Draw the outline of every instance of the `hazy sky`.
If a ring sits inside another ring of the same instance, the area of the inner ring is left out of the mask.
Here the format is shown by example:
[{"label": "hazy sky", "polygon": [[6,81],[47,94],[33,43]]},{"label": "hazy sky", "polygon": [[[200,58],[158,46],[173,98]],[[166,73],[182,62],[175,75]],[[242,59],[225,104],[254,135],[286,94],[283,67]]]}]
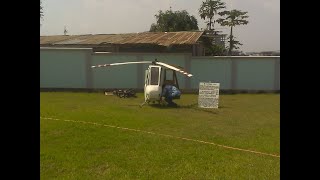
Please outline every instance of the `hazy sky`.
[{"label": "hazy sky", "polygon": [[[199,28],[205,28],[205,22],[198,14],[198,10],[203,0],[42,0],[44,8],[44,18],[41,23],[40,31],[40,35],[62,35],[66,25],[69,35],[80,34],[100,34],[141,32],[148,31],[152,23],[156,21],[154,16],[160,10],[168,10],[171,6],[173,11],[180,10],[187,10],[190,15],[194,15],[197,19]],[[236,9],[248,12],[249,18],[249,24],[235,27],[234,34],[243,45],[240,49],[246,52],[251,51],[280,50],[280,0],[222,0],[227,5],[227,10]],[[230,29],[226,27],[221,27],[215,23],[217,29],[229,34]]]}]

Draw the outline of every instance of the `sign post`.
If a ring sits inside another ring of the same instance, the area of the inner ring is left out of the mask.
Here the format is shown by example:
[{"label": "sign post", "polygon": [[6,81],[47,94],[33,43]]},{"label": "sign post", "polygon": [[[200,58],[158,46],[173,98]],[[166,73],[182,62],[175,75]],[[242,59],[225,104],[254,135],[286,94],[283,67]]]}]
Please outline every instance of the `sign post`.
[{"label": "sign post", "polygon": [[219,91],[220,83],[202,82],[200,82],[199,87],[198,106],[201,108],[218,108],[219,100]]}]

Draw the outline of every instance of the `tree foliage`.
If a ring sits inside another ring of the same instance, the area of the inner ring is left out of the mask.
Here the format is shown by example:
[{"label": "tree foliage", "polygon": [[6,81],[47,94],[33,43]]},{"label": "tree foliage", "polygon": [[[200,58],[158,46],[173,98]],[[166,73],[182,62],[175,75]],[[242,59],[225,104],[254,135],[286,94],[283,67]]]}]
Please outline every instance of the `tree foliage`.
[{"label": "tree foliage", "polygon": [[201,41],[202,41],[205,48],[205,56],[223,56],[227,54],[227,49],[223,46],[225,45],[213,44],[212,39],[213,38],[207,37],[201,37]]},{"label": "tree foliage", "polygon": [[43,12],[42,1],[40,0],[40,27],[41,25],[41,20],[43,17]]},{"label": "tree foliage", "polygon": [[220,18],[216,21],[222,26],[229,26],[230,28],[230,36],[228,37],[229,41],[229,49],[228,54],[231,55],[232,50],[235,49],[239,49],[238,45],[243,45],[238,41],[236,41],[233,35],[233,27],[237,26],[238,25],[245,25],[249,23],[250,22],[246,20],[249,16],[248,17],[247,12],[243,12],[239,10],[234,10],[236,9],[229,11],[223,11],[218,14],[224,18]]},{"label": "tree foliage", "polygon": [[173,12],[172,10],[168,10],[164,12],[160,10],[159,14],[155,15],[157,21],[151,25],[150,30],[150,32],[166,32],[179,31],[183,31],[198,30],[198,24],[197,19],[193,16],[189,15],[189,14],[186,10],[178,11]]},{"label": "tree foliage", "polygon": [[214,22],[215,24],[214,17],[217,13],[218,15],[218,11],[225,8],[226,7],[224,2],[222,2],[219,0],[206,0],[206,1],[201,3],[203,4],[201,5],[199,10],[199,14],[202,20],[203,19],[208,19],[207,24],[208,30],[210,30],[214,29]]},{"label": "tree foliage", "polygon": [[[228,40],[229,44],[230,44],[230,40],[232,39],[232,50],[234,49],[238,49],[241,47],[238,47],[243,45],[243,44],[236,40],[234,39],[237,39],[233,36],[231,39],[230,35],[227,39],[230,39]],[[227,45],[227,49],[230,49],[230,45],[228,47]]]},{"label": "tree foliage", "polygon": [[40,0],[40,20],[43,16],[43,12],[42,1]]},{"label": "tree foliage", "polygon": [[235,10],[228,11],[224,11],[219,13],[219,15],[224,17],[225,18],[220,18],[216,21],[223,26],[226,26],[233,27],[237,25],[244,25],[248,24],[248,21],[246,20],[249,16],[248,17],[247,12],[243,12],[239,10],[233,9]]},{"label": "tree foliage", "polygon": [[213,56],[223,56],[227,54],[227,49],[222,45],[221,45],[216,44],[212,45],[210,49]]}]

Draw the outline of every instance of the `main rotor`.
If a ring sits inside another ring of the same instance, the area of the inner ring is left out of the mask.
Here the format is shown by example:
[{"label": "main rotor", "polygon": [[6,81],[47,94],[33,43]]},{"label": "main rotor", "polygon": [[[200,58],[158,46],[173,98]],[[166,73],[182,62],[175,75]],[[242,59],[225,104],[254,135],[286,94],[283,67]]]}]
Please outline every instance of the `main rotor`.
[{"label": "main rotor", "polygon": [[153,61],[145,61],[129,62],[114,63],[108,64],[103,64],[99,65],[91,66],[93,68],[106,67],[120,65],[137,64],[149,64],[162,66],[175,71],[182,73],[184,75],[189,76],[187,77],[192,77],[193,75],[189,73],[185,70],[182,67],[168,64],[161,62],[160,62],[156,59]]}]

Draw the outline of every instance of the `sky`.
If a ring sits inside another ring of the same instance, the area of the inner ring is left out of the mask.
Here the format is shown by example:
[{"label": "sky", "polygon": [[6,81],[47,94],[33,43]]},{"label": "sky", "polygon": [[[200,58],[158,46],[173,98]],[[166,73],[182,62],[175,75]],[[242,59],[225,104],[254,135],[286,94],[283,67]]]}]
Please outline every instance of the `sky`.
[{"label": "sky", "polygon": [[[206,27],[205,20],[200,18],[198,11],[203,0],[66,0],[42,0],[44,14],[44,18],[41,22],[40,35],[59,35],[63,34],[65,25],[69,35],[86,34],[110,34],[127,33],[144,32],[149,30],[151,24],[156,22],[155,14],[160,10],[166,11],[171,7],[173,11],[182,10],[187,10],[189,14],[195,16],[198,21],[199,29]],[[249,16],[247,25],[236,26],[233,30],[234,36],[244,45],[239,49],[245,52],[260,51],[273,51],[280,50],[280,0],[221,0],[226,3],[227,10],[238,9],[236,10],[247,11]],[[215,23],[216,29],[222,31],[228,35],[231,30],[227,27],[222,27]]]}]

